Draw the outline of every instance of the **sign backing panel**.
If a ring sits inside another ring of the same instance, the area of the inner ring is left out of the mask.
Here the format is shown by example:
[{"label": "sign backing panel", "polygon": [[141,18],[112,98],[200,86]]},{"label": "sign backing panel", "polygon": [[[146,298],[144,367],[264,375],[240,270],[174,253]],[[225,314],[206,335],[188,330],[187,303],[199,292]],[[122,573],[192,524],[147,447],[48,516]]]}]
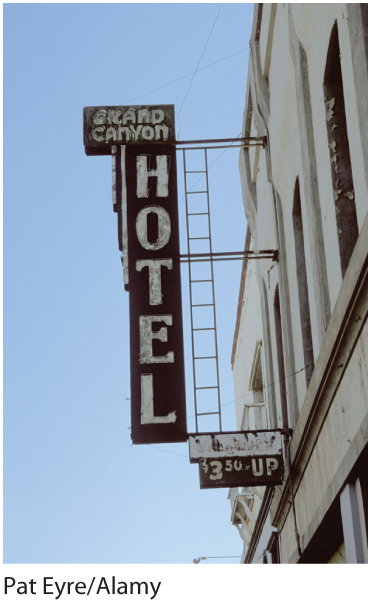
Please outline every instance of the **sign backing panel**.
[{"label": "sign backing panel", "polygon": [[151,146],[127,146],[126,151],[127,223],[128,228],[130,313],[131,397],[131,436],[134,444],[177,442],[187,441],[183,337],[177,186],[176,157],[175,145]]},{"label": "sign backing panel", "polygon": [[110,155],[112,145],[154,145],[175,143],[175,110],[174,105],[131,105],[129,106],[99,106],[85,107],[83,111],[83,132],[85,151],[86,155]]},{"label": "sign backing panel", "polygon": [[205,459],[199,462],[200,489],[244,487],[263,485],[269,486],[282,484],[284,472],[283,454],[274,456],[254,456],[225,458],[220,458],[216,460]]},{"label": "sign backing panel", "polygon": [[189,454],[191,463],[197,463],[203,459],[217,459],[233,457],[260,456],[274,456],[282,454],[282,443],[281,432],[278,430],[257,430],[253,431],[227,432],[222,433],[218,432],[206,434],[189,434]]}]

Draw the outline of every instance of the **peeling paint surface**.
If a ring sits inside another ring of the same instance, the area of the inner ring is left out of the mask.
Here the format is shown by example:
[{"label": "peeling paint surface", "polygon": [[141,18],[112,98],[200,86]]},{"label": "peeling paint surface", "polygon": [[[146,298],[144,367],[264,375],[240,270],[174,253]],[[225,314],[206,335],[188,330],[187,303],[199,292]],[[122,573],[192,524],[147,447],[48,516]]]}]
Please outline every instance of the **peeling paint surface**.
[{"label": "peeling paint surface", "polygon": [[257,456],[269,456],[282,454],[282,441],[280,431],[256,431],[229,433],[205,434],[189,435],[189,446],[190,462],[197,462],[201,459],[223,458],[227,455],[236,457]]},{"label": "peeling paint surface", "polygon": [[334,115],[333,108],[335,104],[335,97],[326,102],[326,117],[327,121],[330,121]]},{"label": "peeling paint surface", "polygon": [[171,412],[166,416],[154,416],[153,382],[153,374],[141,374],[141,425],[176,423],[176,411]]},{"label": "peeling paint surface", "polygon": [[143,267],[149,267],[149,301],[150,305],[162,305],[161,274],[161,266],[167,267],[170,271],[173,267],[172,259],[146,259],[144,260],[137,260],[136,265],[137,271],[141,271]]},{"label": "peeling paint surface", "polygon": [[149,156],[145,155],[139,155],[137,158],[137,198],[148,198],[149,194],[148,185],[148,178],[153,177],[157,178],[156,195],[158,197],[168,197],[169,193],[168,184],[169,180],[168,167],[168,157],[165,155],[156,155],[156,169],[148,169]]},{"label": "peeling paint surface", "polygon": [[205,459],[199,462],[200,489],[217,488],[253,487],[259,485],[264,485],[268,486],[281,484],[283,480],[284,469],[283,456],[282,454],[278,456],[259,456],[240,458],[242,457],[232,457],[227,459],[223,457],[218,460]]},{"label": "peeling paint surface", "polygon": [[[163,207],[157,206],[151,206],[142,209],[138,214],[136,222],[136,231],[138,239],[144,249],[154,251],[162,249],[170,240],[171,232],[171,226],[169,214]],[[155,243],[149,242],[147,228],[147,216],[151,213],[157,214],[158,220],[158,237]]]},{"label": "peeling paint surface", "polygon": [[107,155],[111,153],[111,146],[117,144],[142,145],[150,143],[155,145],[164,144],[173,144],[175,140],[175,114],[174,105],[148,106],[84,107],[84,143],[86,155]]},{"label": "peeling paint surface", "polygon": [[156,339],[162,342],[168,342],[167,327],[161,327],[158,331],[153,332],[152,327],[152,323],[157,322],[164,322],[168,327],[172,325],[172,315],[148,315],[139,317],[140,327],[140,363],[143,364],[166,363],[174,363],[174,353],[171,351],[162,356],[153,356],[152,341]]},{"label": "peeling paint surface", "polygon": [[121,166],[121,199],[122,221],[122,253],[123,275],[124,284],[127,285],[129,284],[128,252],[128,244],[127,221],[127,191],[126,180],[125,157],[126,148],[123,144],[120,148],[121,152],[121,158],[120,156]]},{"label": "peeling paint surface", "polygon": [[[125,145],[125,171],[126,177],[128,250],[130,323],[131,393],[131,437],[134,444],[177,442],[184,442],[188,440],[186,413],[181,283],[179,253],[179,224],[177,190],[176,145],[152,146],[153,139],[144,146]],[[162,119],[162,113],[147,113],[143,110],[132,124],[136,129],[141,125],[140,136],[153,137],[149,128],[162,127],[163,123],[153,124],[153,120]]]}]

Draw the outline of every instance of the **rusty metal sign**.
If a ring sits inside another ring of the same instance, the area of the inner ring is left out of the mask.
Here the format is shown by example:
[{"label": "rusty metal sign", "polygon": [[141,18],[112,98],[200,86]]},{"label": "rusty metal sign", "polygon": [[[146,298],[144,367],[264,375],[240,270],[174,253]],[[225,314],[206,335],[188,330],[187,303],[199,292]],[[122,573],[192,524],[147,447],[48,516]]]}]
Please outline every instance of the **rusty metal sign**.
[{"label": "rusty metal sign", "polygon": [[180,264],[176,155],[175,144],[158,147],[149,145],[145,147],[126,147],[126,154],[128,277],[128,287],[130,298],[131,411],[131,436],[134,444],[187,441],[182,310]]},{"label": "rusty metal sign", "polygon": [[282,484],[284,472],[283,454],[272,456],[265,455],[261,456],[234,457],[215,460],[205,459],[199,462],[199,467],[200,489],[239,487],[239,486],[246,487],[260,485],[264,485],[269,486]]},{"label": "rusty metal sign", "polygon": [[282,440],[280,430],[257,430],[255,431],[225,432],[221,433],[199,434],[189,434],[189,454],[191,463],[197,463],[201,460],[206,459],[210,460],[233,457],[262,456],[273,456],[282,454]]},{"label": "rusty metal sign", "polygon": [[83,111],[83,131],[85,151],[87,155],[110,155],[112,145],[154,145],[175,143],[175,114],[174,105],[142,105],[140,106],[101,106],[85,107]]},{"label": "rusty metal sign", "polygon": [[143,444],[187,441],[180,263],[174,105],[152,105],[148,106],[110,106],[88,107],[84,108],[84,142],[86,155],[112,155],[112,178],[113,208],[118,218],[118,234],[125,290],[129,291],[130,325],[131,401],[131,437],[134,444]]},{"label": "rusty metal sign", "polygon": [[253,431],[230,432],[203,434],[189,434],[189,447],[190,463],[199,463],[200,489],[245,486],[282,484],[284,469],[281,430],[257,430]]}]

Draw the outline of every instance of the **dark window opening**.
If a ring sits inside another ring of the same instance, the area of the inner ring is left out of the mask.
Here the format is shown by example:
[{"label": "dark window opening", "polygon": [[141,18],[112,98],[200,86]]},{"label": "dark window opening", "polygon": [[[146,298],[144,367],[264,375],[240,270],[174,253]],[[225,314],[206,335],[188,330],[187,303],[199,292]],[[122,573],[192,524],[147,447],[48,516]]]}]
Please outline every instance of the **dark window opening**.
[{"label": "dark window opening", "polygon": [[295,245],[296,266],[298,289],[300,316],[304,357],[306,380],[308,386],[314,367],[313,362],[314,358],[313,353],[312,332],[310,315],[306,265],[301,206],[299,181],[297,177],[294,191],[293,214],[293,225]]},{"label": "dark window opening", "polygon": [[287,399],[286,396],[286,384],[284,362],[281,316],[280,307],[280,300],[278,286],[277,286],[274,298],[274,306],[275,328],[276,337],[277,357],[279,380],[280,395],[281,399],[282,418],[283,428],[288,427]]},{"label": "dark window opening", "polygon": [[[247,184],[249,192],[254,204],[255,209],[257,209],[257,203],[256,184],[252,182],[251,177],[251,165],[249,149],[248,147],[244,149],[244,154],[246,166]],[[252,119],[253,109],[252,101],[251,92],[249,92],[247,107],[246,119],[245,136],[251,136]]]},{"label": "dark window opening", "polygon": [[267,551],[270,552],[271,556],[271,563],[274,564],[279,564],[280,562],[279,538],[279,536],[277,532],[272,532],[270,539],[267,546]]},{"label": "dark window opening", "polygon": [[336,216],[341,268],[343,278],[348,265],[359,233],[357,221],[354,190],[349,147],[344,98],[337,23],[336,21],[331,33],[323,84],[326,109],[326,119],[331,165],[332,182]]}]

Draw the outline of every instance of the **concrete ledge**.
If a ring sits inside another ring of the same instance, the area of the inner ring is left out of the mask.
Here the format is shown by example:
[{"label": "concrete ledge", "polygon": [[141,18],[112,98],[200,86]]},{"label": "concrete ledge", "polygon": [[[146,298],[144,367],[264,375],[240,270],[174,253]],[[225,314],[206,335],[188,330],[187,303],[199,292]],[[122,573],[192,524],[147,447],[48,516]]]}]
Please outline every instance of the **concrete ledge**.
[{"label": "concrete ledge", "polygon": [[[347,482],[350,474],[355,464],[368,442],[368,414],[364,419],[348,451],[344,457],[333,479],[329,485],[326,494],[319,507],[316,511],[307,529],[300,537],[303,552],[309,544],[320,525],[323,519],[338,495],[342,490]],[[296,550],[288,562],[291,563],[296,563],[300,560]]]}]

